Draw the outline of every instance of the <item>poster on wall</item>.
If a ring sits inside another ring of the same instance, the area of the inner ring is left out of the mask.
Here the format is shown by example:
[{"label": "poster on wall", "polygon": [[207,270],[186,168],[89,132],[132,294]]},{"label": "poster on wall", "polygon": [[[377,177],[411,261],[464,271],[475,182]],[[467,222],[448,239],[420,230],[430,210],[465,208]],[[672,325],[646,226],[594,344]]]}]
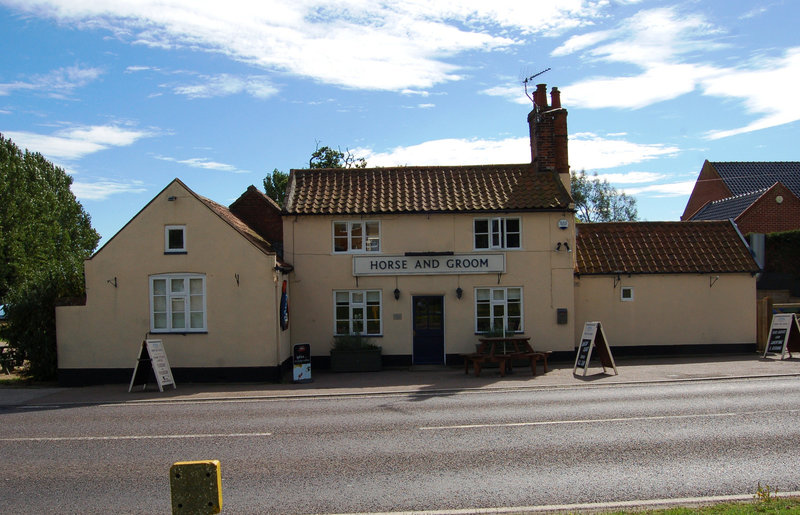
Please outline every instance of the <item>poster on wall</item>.
[{"label": "poster on wall", "polygon": [[798,321],[797,314],[791,313],[789,314],[775,314],[770,327],[769,336],[763,357],[765,357],[769,354],[780,354],[781,359],[785,359],[786,353],[791,358],[791,351],[800,351],[800,321]]},{"label": "poster on wall", "polygon": [[163,392],[163,387],[171,384],[175,390],[176,386],[174,381],[169,363],[161,340],[150,340],[146,339],[142,343],[134,370],[129,388],[130,393],[134,386],[142,385],[142,392],[146,387],[147,381],[151,373],[154,374],[159,391]]},{"label": "poster on wall", "polygon": [[583,369],[583,376],[586,376],[591,358],[594,350],[596,349],[596,355],[600,360],[603,367],[603,372],[606,373],[607,369],[613,369],[615,375],[619,375],[610,349],[610,347],[600,322],[586,322],[584,328],[578,348],[574,365],[573,374],[577,375],[579,369]]}]

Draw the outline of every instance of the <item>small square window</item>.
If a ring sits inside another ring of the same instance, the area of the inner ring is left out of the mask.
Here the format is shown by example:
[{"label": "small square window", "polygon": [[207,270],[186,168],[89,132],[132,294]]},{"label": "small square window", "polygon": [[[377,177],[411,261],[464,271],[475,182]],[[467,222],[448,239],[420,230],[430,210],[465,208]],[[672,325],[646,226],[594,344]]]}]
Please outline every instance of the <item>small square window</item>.
[{"label": "small square window", "polygon": [[185,226],[166,226],[165,231],[165,253],[185,253],[186,249]]},{"label": "small square window", "polygon": [[621,301],[633,301],[634,299],[634,291],[633,287],[622,287],[621,290]]}]

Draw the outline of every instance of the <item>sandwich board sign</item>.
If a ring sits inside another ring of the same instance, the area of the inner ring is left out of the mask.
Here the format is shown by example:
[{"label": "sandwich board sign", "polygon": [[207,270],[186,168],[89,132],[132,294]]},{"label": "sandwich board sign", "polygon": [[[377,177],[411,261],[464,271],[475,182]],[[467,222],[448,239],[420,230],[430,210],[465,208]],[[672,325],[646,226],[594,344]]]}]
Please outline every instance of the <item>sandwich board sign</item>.
[{"label": "sandwich board sign", "polygon": [[151,370],[155,376],[159,391],[163,392],[163,386],[171,385],[176,389],[170,366],[161,340],[152,340],[146,339],[142,343],[136,365],[134,369],[129,389],[130,393],[135,385],[142,384],[142,391],[146,388],[147,381]]},{"label": "sandwich board sign", "polygon": [[576,375],[579,369],[583,369],[583,376],[586,376],[593,351],[596,347],[598,357],[599,357],[605,373],[607,368],[613,369],[616,376],[618,374],[611,351],[600,322],[586,322],[584,328],[576,356],[573,374]]},{"label": "sandwich board sign", "polygon": [[795,313],[787,314],[775,314],[770,327],[769,338],[764,353],[763,358],[769,353],[781,354],[781,359],[784,359],[787,351],[791,359],[791,351],[800,351],[800,324]]}]

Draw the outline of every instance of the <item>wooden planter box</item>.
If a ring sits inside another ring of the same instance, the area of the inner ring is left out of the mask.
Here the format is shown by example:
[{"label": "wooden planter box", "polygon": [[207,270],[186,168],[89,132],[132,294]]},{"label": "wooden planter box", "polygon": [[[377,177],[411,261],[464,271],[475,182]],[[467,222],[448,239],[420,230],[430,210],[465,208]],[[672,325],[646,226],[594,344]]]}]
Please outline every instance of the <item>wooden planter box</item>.
[{"label": "wooden planter box", "polygon": [[331,370],[334,372],[357,372],[380,371],[382,366],[382,348],[374,349],[342,350],[330,350],[330,356]]}]

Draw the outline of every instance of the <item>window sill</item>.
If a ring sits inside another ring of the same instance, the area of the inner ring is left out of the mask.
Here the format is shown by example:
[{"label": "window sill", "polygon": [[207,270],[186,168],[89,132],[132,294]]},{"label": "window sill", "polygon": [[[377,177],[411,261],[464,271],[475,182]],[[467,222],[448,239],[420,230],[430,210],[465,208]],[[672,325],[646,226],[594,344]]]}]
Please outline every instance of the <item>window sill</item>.
[{"label": "window sill", "polygon": [[151,330],[149,334],[170,335],[185,335],[208,334],[208,330],[200,331],[175,331],[155,330]]},{"label": "window sill", "polygon": [[165,251],[164,254],[167,255],[184,254],[184,255],[188,253],[187,251]]}]

